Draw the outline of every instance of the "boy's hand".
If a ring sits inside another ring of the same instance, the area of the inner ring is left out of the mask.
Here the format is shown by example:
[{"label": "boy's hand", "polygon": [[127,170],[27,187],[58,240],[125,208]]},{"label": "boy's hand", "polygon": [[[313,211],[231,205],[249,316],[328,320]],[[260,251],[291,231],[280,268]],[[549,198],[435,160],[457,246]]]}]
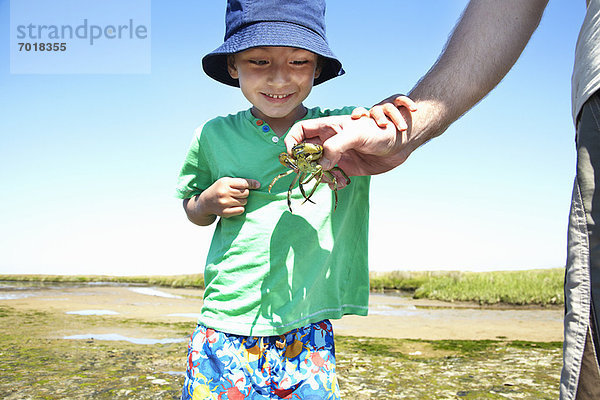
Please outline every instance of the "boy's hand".
[{"label": "boy's hand", "polygon": [[251,189],[257,189],[261,186],[258,181],[250,179],[240,178],[223,177],[216,181],[207,189],[201,195],[205,211],[211,214],[226,218],[242,214],[245,210],[245,206]]},{"label": "boy's hand", "polygon": [[371,117],[381,129],[382,128],[386,127],[390,122],[393,123],[397,130],[401,132],[408,130],[408,125],[398,108],[404,107],[411,112],[417,111],[417,105],[408,96],[400,95],[392,99],[387,99],[377,104],[368,110],[362,107],[358,107],[354,109],[351,115],[351,119],[358,119],[364,117]]},{"label": "boy's hand", "polygon": [[212,224],[215,220],[217,216],[227,218],[244,213],[250,190],[260,188],[260,182],[252,179],[224,177],[218,180],[200,194],[188,199],[184,200],[183,205],[189,220],[194,223],[201,226],[206,226]]}]

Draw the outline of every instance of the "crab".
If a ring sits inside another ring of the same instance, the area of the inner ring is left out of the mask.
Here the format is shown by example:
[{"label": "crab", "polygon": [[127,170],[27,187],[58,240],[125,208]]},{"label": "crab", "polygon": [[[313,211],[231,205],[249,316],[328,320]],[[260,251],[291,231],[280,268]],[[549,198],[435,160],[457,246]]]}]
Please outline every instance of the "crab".
[{"label": "crab", "polygon": [[[308,201],[314,204],[310,199],[317,187],[321,182],[324,174],[329,179],[334,188],[335,199],[334,212],[337,207],[338,200],[337,191],[337,181],[334,175],[330,171],[337,170],[350,184],[350,180],[344,171],[337,166],[328,171],[323,170],[321,166],[317,162],[321,157],[323,153],[323,147],[318,144],[302,142],[293,146],[291,156],[284,152],[279,155],[279,162],[290,169],[290,170],[280,174],[273,179],[268,188],[269,193],[277,181],[281,178],[293,173],[297,174],[294,178],[288,189],[287,201],[290,212],[292,212],[291,203],[291,193],[296,182],[299,182],[299,188],[305,200],[302,204]],[[313,179],[316,181],[312,189],[307,196],[303,186]]]}]

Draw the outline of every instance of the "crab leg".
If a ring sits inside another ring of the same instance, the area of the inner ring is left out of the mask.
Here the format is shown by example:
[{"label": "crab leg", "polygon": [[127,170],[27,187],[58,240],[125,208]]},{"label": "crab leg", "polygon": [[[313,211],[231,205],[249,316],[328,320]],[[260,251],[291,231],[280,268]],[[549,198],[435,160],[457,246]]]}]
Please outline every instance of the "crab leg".
[{"label": "crab leg", "polygon": [[312,173],[308,179],[304,180],[303,184],[304,183],[305,184],[307,183],[314,178],[315,178],[315,177],[319,172],[319,170],[315,171],[317,172]]},{"label": "crab leg", "polygon": [[296,172],[293,170],[289,170],[289,171],[282,173],[275,177],[270,184],[268,188],[269,193],[270,193],[272,188],[276,181],[283,177],[288,175],[293,172]]},{"label": "crab leg", "polygon": [[307,200],[312,203],[315,204],[313,201],[308,198],[306,194],[304,189],[303,184],[305,184],[311,180],[315,174],[311,175],[310,179],[304,180],[305,176],[306,178],[307,173],[302,173],[299,179],[299,187],[302,194],[305,199],[305,201]]},{"label": "crab leg", "polygon": [[[338,202],[337,187],[337,181],[335,177],[332,173],[328,171],[324,171],[323,173],[329,178],[334,186],[334,190],[333,188],[335,200],[334,211],[336,210]],[[342,170],[342,174],[348,179],[345,173]]]},{"label": "crab leg", "polygon": [[310,198],[314,193],[319,184],[321,183],[323,172],[321,169],[313,174],[313,177],[315,177],[316,181],[308,197],[305,197],[305,201],[302,204],[307,201],[311,201]]},{"label": "crab leg", "polygon": [[350,179],[345,172],[344,170],[339,167],[336,166],[331,169],[331,171],[335,170],[339,172],[340,172],[341,175],[346,179],[346,183],[347,185],[351,183],[351,181]]},{"label": "crab leg", "polygon": [[291,206],[291,201],[292,189],[298,180],[299,176],[299,174],[297,174],[294,178],[288,189],[288,194],[287,199],[288,207],[290,211],[290,213],[293,213]]},{"label": "crab leg", "polygon": [[[333,188],[335,201],[334,206],[334,212],[337,208],[338,201],[337,186],[337,180],[332,170],[337,170],[342,177],[346,180],[346,184],[350,184],[350,180],[345,172],[340,167],[335,167],[328,171],[323,171],[322,167],[317,163],[323,153],[323,147],[317,144],[307,143],[299,143],[292,148],[292,154],[279,153],[279,162],[290,170],[280,174],[272,180],[267,190],[271,192],[273,186],[279,179],[292,173],[296,174],[292,182],[288,188],[287,198],[288,208],[292,212],[291,204],[292,192],[297,181],[301,193],[304,198],[303,204],[307,202],[315,203],[311,199],[320,183],[324,180],[323,175]],[[315,181],[314,185],[308,194],[304,186],[314,179]]]},{"label": "crab leg", "polygon": [[[301,179],[300,185],[306,184],[312,180],[312,179],[316,179],[316,175],[320,172],[320,170],[316,170],[318,171],[312,173],[309,177],[302,182],[302,180]],[[308,197],[303,193],[306,202],[306,200],[307,200],[314,204],[316,204],[311,200],[310,199],[310,194]],[[308,175],[307,173],[305,176]],[[311,194],[312,196],[312,191]],[[314,193],[314,190],[313,191]]]}]

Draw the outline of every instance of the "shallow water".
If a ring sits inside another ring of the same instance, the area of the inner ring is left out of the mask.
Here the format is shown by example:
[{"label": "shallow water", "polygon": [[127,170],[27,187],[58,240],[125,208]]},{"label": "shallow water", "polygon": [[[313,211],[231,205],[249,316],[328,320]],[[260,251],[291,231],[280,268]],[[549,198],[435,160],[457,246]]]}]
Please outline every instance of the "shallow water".
[{"label": "shallow water", "polygon": [[178,376],[185,376],[186,374],[186,372],[184,371],[167,371],[163,372],[169,375]]},{"label": "shallow water", "polygon": [[53,289],[78,288],[99,286],[114,287],[138,287],[143,285],[135,283],[105,282],[100,281],[96,282],[57,282],[51,281],[47,282],[39,281],[10,281],[0,280],[0,291],[9,290],[32,290]]},{"label": "shallow water", "polygon": [[138,287],[128,289],[136,293],[141,294],[152,296],[168,298],[175,299],[181,299],[184,297],[176,295],[175,295],[150,287]]},{"label": "shallow water", "polygon": [[62,339],[75,340],[90,340],[113,341],[125,341],[136,344],[152,345],[157,344],[179,343],[184,342],[189,339],[183,338],[169,338],[163,339],[141,338],[133,338],[114,333],[112,334],[86,334],[66,336]]},{"label": "shallow water", "polygon": [[464,303],[434,302],[431,304],[424,304],[416,301],[407,295],[372,293],[370,297],[369,315],[378,315],[394,317],[398,317],[417,316],[430,319],[445,319],[450,318],[506,320],[512,319],[517,315],[535,321],[548,321],[561,322],[563,318],[562,312],[556,309],[522,308],[515,307],[511,308],[482,307],[474,303]]},{"label": "shallow water", "polygon": [[531,321],[546,321],[561,322],[563,319],[561,313],[557,313],[556,310],[536,310],[534,309],[520,310],[509,309],[505,310],[500,310],[480,308],[421,308],[414,306],[399,306],[377,305],[370,305],[369,310],[369,315],[377,315],[393,317],[409,317],[416,316],[433,320],[438,319],[444,319],[457,318],[471,320],[512,320],[517,314],[521,318],[525,318]]},{"label": "shallow water", "polygon": [[79,310],[77,311],[69,311],[65,314],[78,315],[118,315],[119,313],[115,311],[109,310]]},{"label": "shallow water", "polygon": [[32,293],[6,293],[0,292],[0,300],[12,300],[25,298],[30,297],[36,295]]},{"label": "shallow water", "polygon": [[[416,300],[405,293],[370,293],[368,317],[346,316],[340,320],[333,321],[337,332],[344,335],[405,338],[410,337],[426,339],[476,338],[481,339],[507,338],[523,340],[552,341],[562,340],[562,308],[541,308],[519,307],[508,308],[504,306],[484,307],[474,303],[454,303],[426,300]],[[179,289],[134,285],[71,283],[59,285],[35,282],[0,282],[0,300],[10,304],[18,304],[41,309],[59,310],[74,317],[97,316],[101,318],[113,318],[117,315],[127,318],[142,318],[153,321],[173,320],[188,323],[191,330],[195,326],[202,304],[200,289]],[[88,334],[90,330],[72,331],[63,334]],[[128,338],[132,332],[118,332]]]},{"label": "shallow water", "polygon": [[419,315],[420,311],[414,306],[404,306],[394,307],[386,305],[378,305],[374,306],[372,304],[369,308],[369,315],[379,315],[399,317]]},{"label": "shallow water", "polygon": [[171,314],[167,314],[167,316],[172,317],[181,317],[197,319],[199,318],[201,314],[199,313],[173,313]]},{"label": "shallow water", "polygon": [[52,291],[54,295],[63,295],[67,292],[59,293],[67,289],[88,288],[92,289],[98,287],[126,287],[131,291],[136,293],[150,296],[177,299],[181,299],[184,297],[165,292],[156,287],[144,286],[139,284],[103,282],[36,282],[0,281],[0,300],[5,300],[22,298],[37,295],[39,291]]}]

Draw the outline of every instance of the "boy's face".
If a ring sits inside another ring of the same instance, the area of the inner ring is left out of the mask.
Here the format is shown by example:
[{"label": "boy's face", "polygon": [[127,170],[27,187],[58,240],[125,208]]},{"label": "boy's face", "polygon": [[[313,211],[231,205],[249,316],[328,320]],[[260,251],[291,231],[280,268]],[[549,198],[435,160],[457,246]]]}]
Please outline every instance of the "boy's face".
[{"label": "boy's face", "polygon": [[308,96],[312,88],[314,79],[319,76],[320,69],[317,65],[318,56],[310,51],[289,47],[258,47],[239,52],[228,58],[228,70],[233,79],[239,79],[240,87],[244,95],[253,105],[261,115],[255,116],[265,119],[272,119],[289,118],[292,122],[303,116],[304,110],[302,103]]}]

